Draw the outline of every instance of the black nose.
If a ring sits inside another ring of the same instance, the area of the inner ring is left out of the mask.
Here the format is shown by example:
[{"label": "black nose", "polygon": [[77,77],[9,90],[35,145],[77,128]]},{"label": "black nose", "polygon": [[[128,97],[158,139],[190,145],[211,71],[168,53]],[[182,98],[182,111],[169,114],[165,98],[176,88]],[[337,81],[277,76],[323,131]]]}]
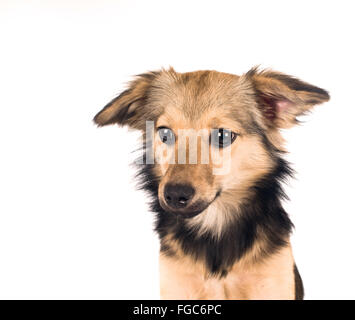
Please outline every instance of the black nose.
[{"label": "black nose", "polygon": [[195,190],[191,185],[183,184],[172,184],[170,183],[165,186],[164,195],[166,203],[171,207],[175,209],[183,208],[186,207],[194,195],[195,194]]}]

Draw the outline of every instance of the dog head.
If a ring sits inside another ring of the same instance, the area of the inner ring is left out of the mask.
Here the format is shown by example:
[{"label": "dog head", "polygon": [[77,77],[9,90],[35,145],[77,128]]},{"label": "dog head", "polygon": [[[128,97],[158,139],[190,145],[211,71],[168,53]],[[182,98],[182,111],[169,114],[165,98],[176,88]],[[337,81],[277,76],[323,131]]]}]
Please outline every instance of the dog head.
[{"label": "dog head", "polygon": [[107,105],[95,116],[94,121],[100,126],[111,124],[127,125],[143,132],[153,166],[154,179],[158,180],[157,193],[161,207],[166,211],[188,218],[203,214],[206,222],[213,216],[213,224],[218,226],[218,218],[214,213],[217,208],[223,207],[223,212],[229,212],[250,195],[250,188],[261,178],[271,172],[276,165],[276,154],[282,151],[282,140],[279,129],[290,127],[297,123],[297,117],[311,109],[315,105],[329,100],[329,94],[324,90],[287,75],[271,71],[259,71],[255,68],[241,76],[213,71],[200,71],[180,74],[172,69],[138,75],[125,91]]}]

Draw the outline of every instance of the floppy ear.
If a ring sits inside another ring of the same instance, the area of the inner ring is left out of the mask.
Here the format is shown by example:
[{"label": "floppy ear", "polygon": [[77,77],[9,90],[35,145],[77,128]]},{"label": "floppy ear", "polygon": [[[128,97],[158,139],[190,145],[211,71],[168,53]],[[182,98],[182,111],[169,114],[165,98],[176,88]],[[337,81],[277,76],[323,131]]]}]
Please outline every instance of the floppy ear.
[{"label": "floppy ear", "polygon": [[268,70],[260,71],[256,68],[252,68],[246,75],[252,82],[255,89],[259,105],[263,113],[266,123],[269,127],[284,128],[288,128],[297,123],[297,116],[304,114],[308,111],[315,105],[328,101],[330,97],[327,91],[297,79],[291,76],[284,74]]},{"label": "floppy ear", "polygon": [[154,80],[159,74],[161,72],[157,71],[138,75],[130,84],[128,88],[117,97],[110,102],[95,116],[93,120],[98,126],[102,126],[111,124],[128,125],[132,127],[132,128],[144,130],[145,126],[145,120],[149,120],[149,116],[147,119],[146,116],[150,113],[145,107],[147,102],[148,94]]}]

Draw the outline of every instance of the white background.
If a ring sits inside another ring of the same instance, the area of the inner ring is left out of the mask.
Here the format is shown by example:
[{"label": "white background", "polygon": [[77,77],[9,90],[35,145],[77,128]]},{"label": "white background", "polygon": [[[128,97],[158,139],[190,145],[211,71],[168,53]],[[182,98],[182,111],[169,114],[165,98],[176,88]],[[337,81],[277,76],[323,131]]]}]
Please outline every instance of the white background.
[{"label": "white background", "polygon": [[353,1],[67,1],[2,1],[0,6],[0,298],[68,298],[106,298],[111,299],[158,298],[158,241],[152,230],[153,217],[148,211],[145,195],[135,190],[134,169],[128,166],[134,158],[137,134],[113,126],[97,129],[90,120],[108,101],[123,90],[131,75],[172,65],[179,72],[201,69],[212,69],[239,74],[258,64],[293,75],[330,91],[332,98],[330,102],[317,108],[304,125],[285,132],[291,161],[298,173],[287,188],[291,201],[284,204],[296,226],[292,240],[297,264],[303,278],[307,299],[355,299],[354,169],[354,14]]}]

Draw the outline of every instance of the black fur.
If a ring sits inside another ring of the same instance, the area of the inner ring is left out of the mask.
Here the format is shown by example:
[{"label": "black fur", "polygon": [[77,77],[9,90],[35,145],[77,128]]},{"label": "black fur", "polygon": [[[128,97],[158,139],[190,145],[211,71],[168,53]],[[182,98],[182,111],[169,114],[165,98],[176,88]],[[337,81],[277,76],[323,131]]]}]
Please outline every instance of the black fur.
[{"label": "black fur", "polygon": [[[246,73],[246,76],[251,78],[256,75],[260,75],[279,80],[292,90],[299,91],[303,91],[307,92],[316,93],[323,96],[324,99],[327,100],[330,98],[329,93],[325,90],[300,80],[292,76],[268,70],[259,71],[258,67],[254,67]],[[316,102],[319,103],[319,101]]]},{"label": "black fur", "polygon": [[304,289],[303,285],[302,280],[297,267],[295,263],[294,265],[294,269],[295,287],[295,300],[303,300],[304,298]]},{"label": "black fur", "polygon": [[163,210],[159,204],[158,191],[159,182],[152,169],[154,165],[143,165],[138,175],[141,180],[141,188],[147,190],[152,197],[151,209],[156,215],[156,230],[163,244],[161,250],[170,256],[175,253],[164,240],[168,234],[179,243],[184,253],[204,262],[211,275],[224,276],[232,265],[242,257],[252,246],[257,238],[257,229],[266,239],[266,245],[263,252],[265,256],[275,252],[286,244],[285,240],[290,233],[293,226],[287,214],[282,207],[281,200],[285,196],[280,183],[292,174],[291,170],[286,161],[279,156],[275,156],[277,165],[270,174],[257,182],[250,190],[251,198],[238,210],[237,219],[229,224],[218,240],[211,234],[198,235],[186,225],[186,220]]},{"label": "black fur", "polygon": [[290,89],[297,91],[303,91],[307,92],[316,93],[324,96],[324,99],[329,99],[329,93],[325,90],[321,88],[315,86],[302,81],[292,76],[287,75],[274,72],[269,72],[268,76],[272,77],[282,82],[287,85]]}]

